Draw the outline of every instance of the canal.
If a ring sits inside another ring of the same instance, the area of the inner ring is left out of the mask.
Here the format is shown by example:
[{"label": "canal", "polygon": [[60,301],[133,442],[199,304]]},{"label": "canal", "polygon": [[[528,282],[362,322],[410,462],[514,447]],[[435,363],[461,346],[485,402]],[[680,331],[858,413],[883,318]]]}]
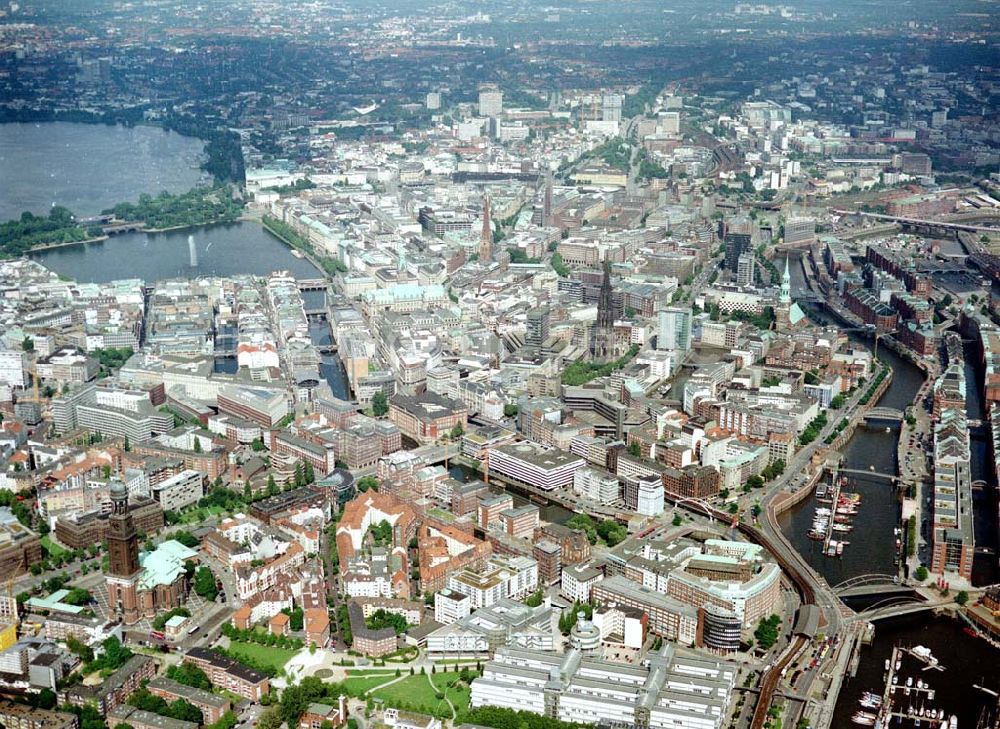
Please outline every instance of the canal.
[{"label": "canal", "polygon": [[[832,585],[863,574],[878,573],[895,574],[894,560],[896,537],[894,530],[899,524],[901,509],[895,489],[887,479],[863,474],[850,474],[847,490],[859,493],[863,499],[852,530],[843,537],[849,542],[840,558],[825,557],[822,553],[822,542],[811,540],[807,537],[818,502],[812,496],[783,514],[779,521],[782,530],[790,542],[817,571]],[[847,469],[892,474],[898,473],[896,458],[899,429],[859,427],[843,449],[843,467]],[[882,406],[904,410],[911,405],[923,381],[923,375],[917,367],[887,348],[880,348],[878,357],[892,368],[893,381],[877,403]],[[806,285],[800,259],[792,259],[790,266],[793,296]],[[821,311],[809,306],[803,306],[807,313],[820,323],[827,323],[827,318]],[[775,260],[780,270],[784,267],[784,260]],[[858,344],[871,346],[859,337]]]},{"label": "canal", "polygon": [[[541,521],[558,524],[565,524],[575,513],[557,504],[549,504],[544,506],[539,505]],[[448,469],[450,476],[460,482],[465,483],[475,480],[481,480],[479,473],[472,469],[462,465],[451,464]],[[527,498],[513,491],[509,492],[513,499],[515,507],[521,506],[530,503],[534,503]],[[505,490],[491,483],[491,490],[498,492]]]}]

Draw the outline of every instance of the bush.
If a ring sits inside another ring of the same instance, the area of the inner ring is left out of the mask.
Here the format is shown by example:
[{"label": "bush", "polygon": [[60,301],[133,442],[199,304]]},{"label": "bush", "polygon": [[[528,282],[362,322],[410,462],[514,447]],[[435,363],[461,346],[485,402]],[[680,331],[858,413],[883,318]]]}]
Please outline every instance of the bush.
[{"label": "bush", "polygon": [[928,577],[929,573],[926,567],[921,565],[916,568],[914,573],[914,577],[917,581],[921,582],[925,581]]}]

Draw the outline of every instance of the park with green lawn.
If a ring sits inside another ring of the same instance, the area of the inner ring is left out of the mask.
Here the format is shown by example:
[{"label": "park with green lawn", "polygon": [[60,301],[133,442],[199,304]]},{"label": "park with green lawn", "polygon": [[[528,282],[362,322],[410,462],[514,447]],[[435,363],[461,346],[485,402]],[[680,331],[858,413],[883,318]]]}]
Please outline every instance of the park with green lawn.
[{"label": "park with green lawn", "polygon": [[259,665],[272,667],[276,672],[280,672],[292,657],[300,651],[238,641],[231,641],[227,652],[236,660],[247,660],[250,665]]}]

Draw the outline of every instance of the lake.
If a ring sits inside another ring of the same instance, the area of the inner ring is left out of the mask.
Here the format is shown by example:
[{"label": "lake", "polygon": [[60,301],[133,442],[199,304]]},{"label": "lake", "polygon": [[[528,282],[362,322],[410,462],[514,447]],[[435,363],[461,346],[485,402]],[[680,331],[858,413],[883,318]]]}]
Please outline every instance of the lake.
[{"label": "lake", "polygon": [[293,256],[290,249],[256,222],[244,221],[159,233],[130,233],[111,237],[102,242],[67,246],[33,253],[31,257],[58,274],[83,282],[101,282],[134,277],[149,282],[171,278],[191,278],[208,275],[229,276],[241,274],[265,275],[275,270],[288,270],[297,278],[317,278],[321,273],[307,260]]},{"label": "lake", "polygon": [[61,122],[0,124],[0,221],[18,217],[25,211],[44,215],[53,204],[65,206],[79,216],[93,215],[120,202],[137,200],[141,193],[156,194],[164,190],[175,193],[186,191],[202,180],[203,141],[151,126],[130,127]]}]

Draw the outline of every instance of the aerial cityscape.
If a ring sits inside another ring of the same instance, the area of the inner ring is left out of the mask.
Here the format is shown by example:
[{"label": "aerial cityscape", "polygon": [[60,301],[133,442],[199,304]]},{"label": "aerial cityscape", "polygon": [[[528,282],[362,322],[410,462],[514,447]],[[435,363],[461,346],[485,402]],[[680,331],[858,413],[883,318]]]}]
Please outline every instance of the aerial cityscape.
[{"label": "aerial cityscape", "polygon": [[1000,3],[996,0],[901,1],[575,0],[4,0],[0,6],[0,627],[0,729],[911,729],[1000,729]]}]

